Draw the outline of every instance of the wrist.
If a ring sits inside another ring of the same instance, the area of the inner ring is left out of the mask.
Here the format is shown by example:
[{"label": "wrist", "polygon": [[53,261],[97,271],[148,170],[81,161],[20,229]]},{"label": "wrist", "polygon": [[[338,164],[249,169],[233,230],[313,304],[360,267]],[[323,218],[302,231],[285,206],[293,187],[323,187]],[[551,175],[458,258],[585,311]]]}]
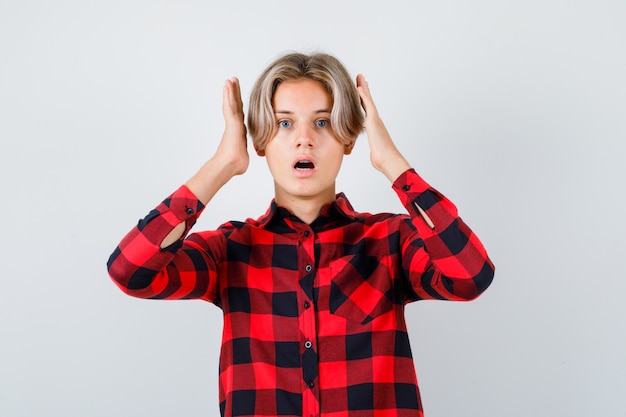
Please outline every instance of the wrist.
[{"label": "wrist", "polygon": [[371,160],[373,167],[385,175],[392,183],[403,173],[411,167],[407,160],[394,147],[392,150],[388,151],[384,157],[380,157],[375,159],[372,154]]},{"label": "wrist", "polygon": [[412,167],[406,160],[403,156],[398,154],[395,158],[388,158],[382,163],[378,169],[382,172],[391,183],[394,183],[397,178]]}]

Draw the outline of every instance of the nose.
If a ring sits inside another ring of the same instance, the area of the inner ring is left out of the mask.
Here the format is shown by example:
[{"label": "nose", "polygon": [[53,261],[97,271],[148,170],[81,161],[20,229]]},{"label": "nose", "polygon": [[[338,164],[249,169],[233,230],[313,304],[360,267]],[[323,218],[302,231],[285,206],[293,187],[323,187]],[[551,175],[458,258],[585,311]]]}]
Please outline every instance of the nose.
[{"label": "nose", "polygon": [[313,148],[315,141],[314,134],[315,136],[314,130],[310,126],[304,125],[300,125],[296,131],[296,146],[299,148]]}]

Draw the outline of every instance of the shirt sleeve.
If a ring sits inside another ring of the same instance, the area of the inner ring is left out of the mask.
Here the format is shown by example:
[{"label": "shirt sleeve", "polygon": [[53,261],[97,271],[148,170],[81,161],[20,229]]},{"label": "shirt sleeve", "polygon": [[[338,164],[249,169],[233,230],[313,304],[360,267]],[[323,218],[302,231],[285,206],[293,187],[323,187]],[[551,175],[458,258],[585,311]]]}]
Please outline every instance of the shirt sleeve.
[{"label": "shirt sleeve", "polygon": [[414,170],[410,169],[404,173],[394,182],[393,187],[409,214],[401,231],[402,266],[408,281],[407,302],[422,299],[436,299],[461,301],[475,299],[491,284],[494,274],[494,267],[483,245],[476,235],[460,218],[456,207],[453,203],[423,180]]},{"label": "shirt sleeve", "polygon": [[[203,299],[209,301],[216,301],[216,259],[208,244],[203,248],[196,242],[185,237],[205,207],[188,188],[183,185],[144,217],[121,241],[109,258],[107,265],[109,275],[121,290],[130,295],[141,298],[168,299]],[[162,240],[180,223],[186,223],[185,231],[177,241],[165,248],[160,247]],[[220,245],[219,233],[214,233],[213,238],[206,241],[213,242],[216,248]]]}]

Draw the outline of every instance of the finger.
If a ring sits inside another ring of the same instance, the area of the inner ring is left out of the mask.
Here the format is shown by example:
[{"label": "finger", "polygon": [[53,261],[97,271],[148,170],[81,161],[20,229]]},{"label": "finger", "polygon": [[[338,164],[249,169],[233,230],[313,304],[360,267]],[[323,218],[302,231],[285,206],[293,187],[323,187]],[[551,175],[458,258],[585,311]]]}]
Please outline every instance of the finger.
[{"label": "finger", "polygon": [[226,80],[226,81],[223,88],[222,107],[223,112],[225,117],[226,116],[230,109],[230,94],[231,96],[230,89],[229,80]]},{"label": "finger", "polygon": [[234,77],[225,81],[224,92],[224,100],[223,107],[224,111],[228,113],[228,116],[236,115],[242,112],[242,104],[239,92],[238,81],[236,77]]},{"label": "finger", "polygon": [[367,106],[365,102],[367,98],[365,97],[364,97],[366,93],[364,85],[366,82],[364,77],[362,74],[358,74],[356,78],[356,88],[360,99],[360,103],[362,107],[365,111],[367,114]]},{"label": "finger", "polygon": [[363,74],[358,74],[357,77],[356,81],[357,83],[357,87],[362,87],[360,86],[367,87],[368,84]]},{"label": "finger", "polygon": [[236,77],[232,77],[231,80],[233,84],[233,93],[237,104],[240,111],[243,107],[243,103],[241,97],[241,92],[239,79]]},{"label": "finger", "polygon": [[369,85],[365,78],[361,73],[357,77],[357,90],[361,99],[361,103],[367,115],[377,111],[375,106],[369,89]]}]

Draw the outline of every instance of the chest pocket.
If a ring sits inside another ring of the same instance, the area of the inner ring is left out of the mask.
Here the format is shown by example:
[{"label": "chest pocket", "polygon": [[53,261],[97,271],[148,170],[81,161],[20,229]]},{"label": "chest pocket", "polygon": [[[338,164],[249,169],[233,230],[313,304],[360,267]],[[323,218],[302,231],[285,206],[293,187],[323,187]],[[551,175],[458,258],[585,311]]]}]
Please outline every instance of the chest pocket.
[{"label": "chest pocket", "polygon": [[368,255],[351,255],[334,260],[330,263],[331,277],[330,303],[329,307],[331,313],[362,324],[366,324],[383,314],[390,311],[393,307],[392,281],[388,268],[375,257]]}]

